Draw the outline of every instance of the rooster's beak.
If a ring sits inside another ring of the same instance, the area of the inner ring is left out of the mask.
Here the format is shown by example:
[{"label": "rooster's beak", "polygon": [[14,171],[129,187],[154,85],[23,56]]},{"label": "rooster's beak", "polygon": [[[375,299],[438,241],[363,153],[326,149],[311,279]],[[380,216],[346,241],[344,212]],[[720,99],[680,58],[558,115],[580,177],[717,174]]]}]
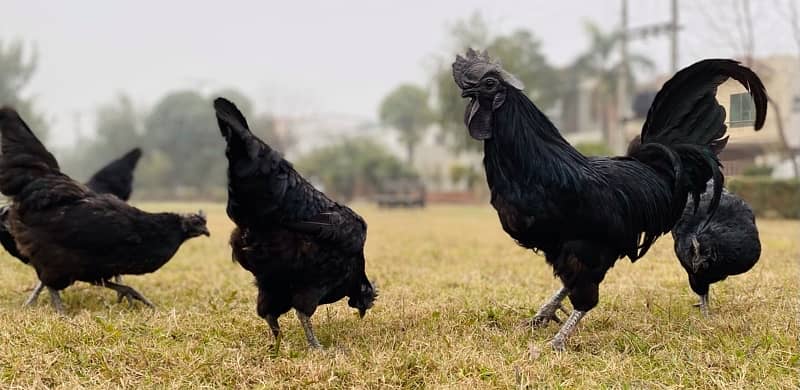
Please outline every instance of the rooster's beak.
[{"label": "rooster's beak", "polygon": [[462,91],[461,97],[464,98],[471,97],[477,95],[477,89],[475,88],[467,88]]}]

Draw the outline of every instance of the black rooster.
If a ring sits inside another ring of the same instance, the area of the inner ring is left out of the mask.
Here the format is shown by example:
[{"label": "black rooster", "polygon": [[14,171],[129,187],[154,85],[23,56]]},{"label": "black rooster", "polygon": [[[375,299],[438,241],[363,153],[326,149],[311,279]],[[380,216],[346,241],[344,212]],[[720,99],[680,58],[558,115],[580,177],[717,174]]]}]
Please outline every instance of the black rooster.
[{"label": "black rooster", "polygon": [[314,334],[310,320],[318,305],[336,302],[345,296],[349,297],[348,305],[357,309],[362,317],[372,307],[376,293],[365,273],[364,247],[367,228],[365,221],[352,210],[331,200],[300,176],[280,154],[251,133],[244,117],[234,104],[223,98],[217,98],[214,103],[220,131],[227,143],[226,154],[229,162],[228,175],[228,198],[227,213],[237,226],[232,233],[230,241],[234,260],[255,276],[258,289],[257,314],[267,321],[276,339],[275,350],[279,349],[281,333],[278,321],[279,316],[294,308],[303,327],[309,345],[314,348],[322,347]]},{"label": "black rooster", "polygon": [[40,280],[48,288],[53,306],[60,313],[64,313],[59,291],[80,280],[112,289],[130,300],[137,299],[148,305],[153,305],[133,288],[109,281],[115,275],[151,273],[157,270],[170,259],[185,240],[201,235],[209,235],[203,214],[182,215],[171,213],[147,213],[131,206],[113,195],[96,193],[76,182],[61,172],[57,162],[13,109],[5,107],[0,109],[0,151],[0,192],[13,199],[8,214],[9,227],[21,255],[29,259]]},{"label": "black rooster", "polygon": [[522,91],[522,83],[484,53],[468,50],[466,58],[458,56],[453,68],[455,82],[470,101],[465,112],[465,122],[471,136],[484,142],[484,162],[493,205],[497,211],[504,230],[522,246],[541,251],[564,285],[532,318],[531,325],[540,326],[557,319],[555,313],[567,295],[575,308],[551,342],[555,349],[562,350],[581,318],[599,302],[599,286],[606,273],[618,259],[627,256],[633,261],[643,256],[658,237],[670,231],[682,214],[689,192],[696,198],[704,191],[706,182],[713,177],[716,184],[709,208],[710,215],[717,208],[723,179],[715,153],[726,141],[725,111],[715,99],[716,87],[731,76],[746,86],[755,100],[757,128],[762,128],[766,113],[766,91],[755,73],[733,60],[705,60],[682,70],[665,84],[654,100],[641,133],[642,147],[630,157],[585,157],[570,145]]},{"label": "black rooster", "polygon": [[[109,193],[125,201],[129,199],[132,190],[133,172],[142,154],[141,148],[134,148],[121,157],[112,161],[94,174],[86,185],[91,190],[99,194]],[[0,207],[0,243],[7,252],[27,265],[30,261],[19,252],[8,224],[9,205]],[[44,287],[43,283],[39,282],[23,305],[28,306],[35,302]],[[121,277],[117,275],[115,279],[115,283],[121,283]]]},{"label": "black rooster", "polygon": [[700,296],[699,306],[704,315],[708,315],[708,293],[710,284],[723,280],[729,276],[744,273],[751,269],[759,260],[761,252],[761,245],[753,211],[745,201],[724,189],[716,212],[711,217],[706,211],[712,200],[713,192],[713,183],[708,183],[708,189],[700,198],[699,207],[695,208],[695,201],[688,201],[681,218],[673,228],[674,250],[688,276],[690,285],[693,291]]}]

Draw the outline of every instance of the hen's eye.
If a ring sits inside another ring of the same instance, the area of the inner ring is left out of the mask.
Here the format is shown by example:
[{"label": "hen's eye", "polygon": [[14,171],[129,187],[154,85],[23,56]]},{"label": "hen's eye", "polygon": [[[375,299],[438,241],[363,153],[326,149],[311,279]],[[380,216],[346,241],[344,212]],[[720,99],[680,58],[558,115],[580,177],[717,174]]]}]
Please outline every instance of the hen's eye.
[{"label": "hen's eye", "polygon": [[497,82],[496,80],[492,78],[487,78],[489,79],[484,80],[484,83],[485,87],[490,88],[492,88],[496,86]]}]

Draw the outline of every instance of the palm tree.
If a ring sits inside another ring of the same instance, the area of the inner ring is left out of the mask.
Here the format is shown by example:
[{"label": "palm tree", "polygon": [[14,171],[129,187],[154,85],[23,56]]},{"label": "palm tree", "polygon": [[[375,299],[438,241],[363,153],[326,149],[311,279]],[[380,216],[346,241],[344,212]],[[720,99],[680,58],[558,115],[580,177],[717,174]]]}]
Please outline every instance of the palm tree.
[{"label": "palm tree", "polygon": [[[609,139],[612,124],[616,118],[617,108],[617,88],[620,71],[622,64],[617,54],[618,44],[621,40],[620,32],[604,32],[594,22],[586,22],[585,27],[590,43],[586,52],[579,56],[568,69],[574,80],[590,78],[596,81],[591,97],[592,105],[592,111],[597,118],[599,116],[604,136]],[[628,57],[628,68],[652,69],[654,65],[651,59],[639,54],[630,53]],[[628,76],[627,84],[629,97],[635,89],[635,81],[633,72],[626,72]]]}]

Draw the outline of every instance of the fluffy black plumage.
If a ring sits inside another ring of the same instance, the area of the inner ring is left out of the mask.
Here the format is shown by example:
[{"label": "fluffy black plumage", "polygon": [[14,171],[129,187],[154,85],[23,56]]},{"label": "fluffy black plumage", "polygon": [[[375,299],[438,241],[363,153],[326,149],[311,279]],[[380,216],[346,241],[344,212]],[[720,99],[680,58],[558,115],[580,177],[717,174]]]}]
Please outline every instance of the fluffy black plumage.
[{"label": "fluffy black plumage", "polygon": [[693,291],[700,296],[700,308],[707,315],[708,294],[709,286],[728,277],[749,271],[759,260],[761,252],[761,245],[753,211],[745,201],[724,189],[716,212],[710,219],[707,210],[712,200],[714,184],[709,181],[707,191],[701,195],[698,209],[693,200],[688,201],[681,218],[672,230],[675,252],[681,264],[688,274],[689,283]]},{"label": "fluffy black plumage", "polygon": [[376,293],[365,273],[364,247],[367,228],[365,221],[351,209],[335,202],[316,189],[293,169],[292,165],[276,151],[252,134],[244,117],[234,104],[223,98],[217,98],[214,103],[220,131],[227,143],[226,154],[229,162],[228,173],[228,198],[227,213],[237,226],[230,237],[234,260],[255,276],[259,292],[257,306],[257,313],[268,322],[276,338],[276,344],[281,339],[277,318],[294,307],[304,328],[308,342],[313,347],[321,346],[313,334],[309,318],[314,314],[318,305],[332,303],[346,296],[351,307],[358,309],[361,316],[373,305]]},{"label": "fluffy black plumage", "polygon": [[108,193],[116,196],[122,200],[127,201],[132,193],[133,173],[142,154],[141,148],[134,148],[121,157],[109,163],[94,174],[86,184],[91,190],[97,193]]},{"label": "fluffy black plumage", "polygon": [[83,281],[108,287],[129,298],[149,302],[132,288],[109,281],[114,275],[151,273],[158,269],[170,259],[185,240],[200,235],[208,235],[205,218],[202,214],[182,215],[171,213],[147,213],[131,206],[113,195],[96,193],[61,172],[57,162],[13,109],[5,107],[0,109],[1,152],[0,157],[0,192],[12,199],[8,221],[20,253],[29,259],[40,280],[49,290],[56,310],[63,312],[58,292],[76,281]]},{"label": "fluffy black plumage", "polygon": [[[454,76],[463,96],[471,98],[466,110],[465,121],[471,135],[484,141],[484,163],[491,192],[491,202],[497,211],[504,230],[524,247],[543,251],[546,259],[565,286],[532,319],[532,324],[541,325],[554,318],[561,301],[568,295],[575,309],[554,339],[552,345],[560,350],[584,314],[595,307],[599,298],[599,285],[607,272],[619,258],[627,256],[633,261],[643,256],[658,237],[670,231],[682,213],[689,193],[696,197],[705,191],[705,182],[714,177],[721,187],[723,179],[715,152],[725,141],[725,112],[715,99],[716,87],[731,76],[746,86],[755,99],[757,128],[762,127],[766,113],[766,94],[762,83],[752,71],[731,60],[705,60],[682,70],[665,84],[654,100],[641,134],[642,146],[629,157],[585,157],[570,145],[543,113],[539,111],[523,92],[504,80],[496,64],[484,53],[469,51],[466,58],[459,56],[454,66]],[[722,188],[715,187],[709,206],[712,215]]]},{"label": "fluffy black plumage", "polygon": [[[133,173],[135,169],[136,165],[142,154],[141,149],[135,148],[121,157],[112,161],[95,173],[85,185],[90,189],[99,194],[107,193],[115,196],[124,201],[128,200],[132,191]],[[0,243],[7,252],[24,263],[29,263],[28,259],[20,253],[17,247],[8,225],[9,205],[0,207]]]}]

